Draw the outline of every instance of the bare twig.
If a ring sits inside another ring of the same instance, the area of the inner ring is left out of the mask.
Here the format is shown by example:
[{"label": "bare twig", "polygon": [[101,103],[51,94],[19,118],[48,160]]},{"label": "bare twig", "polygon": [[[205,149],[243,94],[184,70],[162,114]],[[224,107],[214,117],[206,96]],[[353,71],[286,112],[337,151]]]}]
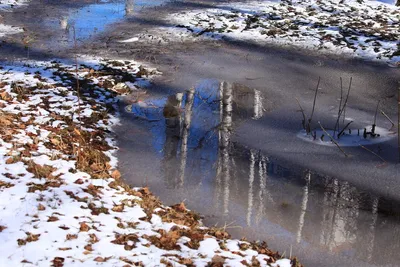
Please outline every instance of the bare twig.
[{"label": "bare twig", "polygon": [[387,162],[380,156],[376,153],[362,145],[359,146],[361,147],[367,151],[368,151],[379,158],[385,163]]},{"label": "bare twig", "polygon": [[392,129],[395,125],[395,124],[385,112],[380,109],[380,113],[392,124],[392,127],[389,129]]},{"label": "bare twig", "polygon": [[352,122],[353,124],[353,121],[351,121],[338,133],[337,137],[340,138],[340,137],[343,133],[348,127]]},{"label": "bare twig", "polygon": [[340,87],[341,91],[339,107],[338,112],[338,117],[335,125],[334,130],[333,136],[335,136],[336,130],[340,128],[340,124],[339,123],[342,105],[343,97],[343,80],[341,76],[340,78]]},{"label": "bare twig", "polygon": [[374,118],[374,122],[372,126],[371,132],[373,133],[371,134],[375,134],[376,122],[377,115],[380,102],[380,99],[377,104],[375,113]]},{"label": "bare twig", "polygon": [[342,112],[344,112],[343,120],[343,124],[345,121],[346,113],[346,109],[349,96],[352,84],[352,76],[350,79],[349,87],[345,102],[343,106]]},{"label": "bare twig", "polygon": [[309,120],[309,125],[311,125],[311,123],[315,109],[316,104],[316,100],[319,86],[321,78],[319,77],[317,85],[315,92],[315,94],[313,104],[312,110]]},{"label": "bare twig", "polygon": [[348,155],[339,145],[334,139],[324,128],[319,121],[318,124],[319,124],[321,128],[325,133],[331,140],[339,149],[345,156],[346,157],[348,157]]},{"label": "bare twig", "polygon": [[303,129],[307,131],[307,135],[309,133],[306,127],[306,121],[307,121],[305,113],[297,97],[296,100],[299,106],[303,116],[303,122],[302,120]]}]

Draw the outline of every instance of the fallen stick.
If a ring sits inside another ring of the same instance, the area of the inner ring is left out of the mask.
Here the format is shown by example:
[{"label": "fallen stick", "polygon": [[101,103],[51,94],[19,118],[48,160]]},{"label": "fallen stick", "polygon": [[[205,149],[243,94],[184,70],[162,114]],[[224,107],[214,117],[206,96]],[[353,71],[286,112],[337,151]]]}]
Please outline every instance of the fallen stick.
[{"label": "fallen stick", "polygon": [[392,127],[389,129],[392,129],[395,125],[395,124],[385,112],[380,109],[380,113],[392,124]]},{"label": "fallen stick", "polygon": [[318,124],[319,124],[321,128],[325,133],[331,140],[340,150],[345,156],[346,157],[348,157],[348,155],[339,145],[334,139],[324,128],[319,121]]},{"label": "fallen stick", "polygon": [[359,146],[361,147],[367,151],[368,151],[379,158],[385,163],[387,162],[380,156],[371,150],[362,145]]}]

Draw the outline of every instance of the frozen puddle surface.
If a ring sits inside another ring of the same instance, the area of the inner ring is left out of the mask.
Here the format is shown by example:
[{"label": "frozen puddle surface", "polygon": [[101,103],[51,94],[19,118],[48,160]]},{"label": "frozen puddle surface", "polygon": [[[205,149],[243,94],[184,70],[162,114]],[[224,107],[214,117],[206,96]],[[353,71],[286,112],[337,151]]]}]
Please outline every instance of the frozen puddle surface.
[{"label": "frozen puddle surface", "polygon": [[[380,143],[388,141],[393,138],[397,137],[397,133],[388,130],[380,127],[375,127],[374,134],[372,131],[372,126],[370,126],[360,129],[346,129],[345,131],[339,130],[341,131],[326,130],[318,129],[309,134],[307,134],[305,130],[302,130],[297,136],[303,140],[317,144],[331,146],[336,146],[336,144],[332,141],[331,136],[335,142],[341,146],[358,146],[371,145]],[[340,132],[340,138],[337,138],[337,136]]]},{"label": "frozen puddle surface", "polygon": [[[287,162],[278,161],[257,149],[250,149],[233,140],[235,126],[245,120],[254,120],[266,114],[263,97],[258,91],[236,84],[230,84],[206,79],[190,90],[163,98],[141,100],[127,107],[127,118],[120,135],[122,145],[119,157],[126,180],[134,185],[146,184],[165,204],[173,204],[182,201],[190,208],[203,214],[207,225],[228,225],[229,231],[238,237],[246,236],[250,240],[267,240],[271,247],[300,257],[306,266],[378,266],[396,264],[400,259],[398,251],[400,244],[400,203],[365,191],[349,183],[305,169]],[[383,129],[376,128],[384,139]]]}]

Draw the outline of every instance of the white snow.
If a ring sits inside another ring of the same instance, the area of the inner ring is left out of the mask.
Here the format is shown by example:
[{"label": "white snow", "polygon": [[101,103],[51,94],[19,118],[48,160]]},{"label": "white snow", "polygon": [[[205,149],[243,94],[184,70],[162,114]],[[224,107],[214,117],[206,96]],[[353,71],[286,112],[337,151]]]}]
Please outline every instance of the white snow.
[{"label": "white snow", "polygon": [[[292,48],[299,47],[324,52],[357,57],[369,60],[383,61],[392,66],[400,66],[400,8],[395,6],[374,1],[367,1],[360,3],[354,0],[347,0],[342,2],[338,0],[296,0],[294,1],[257,1],[222,4],[210,9],[192,10],[169,15],[169,21],[177,26],[177,30],[160,29],[173,35],[188,39],[187,33],[193,38],[204,37],[217,39],[221,38],[255,42],[261,44],[273,44]],[[168,35],[164,32],[161,36]],[[181,31],[187,29],[185,33]]]}]

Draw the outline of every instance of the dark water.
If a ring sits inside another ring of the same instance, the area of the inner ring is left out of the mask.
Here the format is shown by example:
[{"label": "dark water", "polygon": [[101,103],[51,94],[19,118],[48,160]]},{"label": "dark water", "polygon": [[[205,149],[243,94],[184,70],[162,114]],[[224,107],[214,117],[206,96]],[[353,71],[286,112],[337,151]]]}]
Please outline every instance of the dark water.
[{"label": "dark water", "polygon": [[[216,80],[204,80],[193,89],[167,97],[143,100],[127,107],[127,117],[131,124],[125,124],[120,140],[124,142],[120,154],[122,171],[127,174],[128,181],[135,185],[146,185],[168,205],[184,201],[188,207],[204,214],[206,225],[226,225],[235,238],[245,236],[249,239],[267,240],[272,248],[299,256],[307,266],[395,266],[400,257],[398,251],[400,244],[400,214],[399,203],[360,189],[349,183],[302,168],[287,162],[278,161],[256,148],[248,148],[232,140],[235,127],[248,120],[257,120],[269,111],[260,92],[238,84],[221,83]],[[133,141],[131,130],[135,128]]]}]

